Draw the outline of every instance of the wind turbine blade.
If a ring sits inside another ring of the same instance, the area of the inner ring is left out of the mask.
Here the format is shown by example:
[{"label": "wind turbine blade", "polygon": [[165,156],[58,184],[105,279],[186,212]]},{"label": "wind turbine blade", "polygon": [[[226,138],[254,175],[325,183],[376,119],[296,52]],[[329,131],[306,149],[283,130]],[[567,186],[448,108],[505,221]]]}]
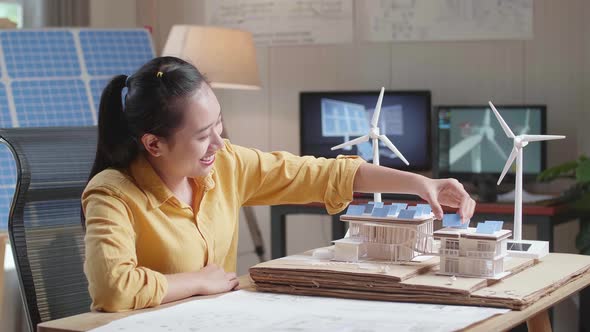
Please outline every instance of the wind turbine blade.
[{"label": "wind turbine blade", "polygon": [[484,116],[483,123],[483,127],[489,127],[490,125],[490,110],[488,109],[486,109]]},{"label": "wind turbine blade", "polygon": [[518,151],[516,147],[513,147],[513,148],[509,157],[506,163],[499,179],[497,183],[498,186],[502,181],[510,167],[514,161],[518,153]]},{"label": "wind turbine blade", "polygon": [[504,131],[509,138],[514,138],[514,134],[513,133],[509,127],[500,115],[499,113],[490,100],[489,103],[489,104]]},{"label": "wind turbine blade", "polygon": [[409,165],[409,163],[406,159],[401,153],[389,139],[384,135],[379,135],[379,139],[383,142],[384,142],[387,147],[395,154],[407,165]]},{"label": "wind turbine blade", "polygon": [[335,150],[340,149],[345,147],[354,145],[365,142],[369,140],[369,135],[365,135],[349,141],[333,147],[332,146],[331,150]]},{"label": "wind turbine blade", "polygon": [[488,139],[488,141],[494,148],[499,155],[504,159],[508,158],[507,157],[506,154],[502,148],[500,146],[495,140]]},{"label": "wind turbine blade", "polygon": [[527,142],[543,141],[552,140],[563,139],[566,137],[562,135],[521,135],[522,139]]},{"label": "wind turbine blade", "polygon": [[482,133],[477,135],[474,135],[467,137],[452,147],[449,152],[449,156],[450,160],[449,161],[451,165],[461,158],[466,154],[472,150],[476,145],[480,143],[483,137]]},{"label": "wind turbine blade", "polygon": [[371,122],[371,126],[373,127],[377,127],[379,117],[384,94],[384,87],[382,87],[380,93],[375,109],[373,115]]},{"label": "wind turbine blade", "polygon": [[530,109],[527,109],[525,115],[525,124],[523,128],[521,130],[519,134],[520,135],[524,135],[528,133],[530,129],[529,125],[530,117]]}]

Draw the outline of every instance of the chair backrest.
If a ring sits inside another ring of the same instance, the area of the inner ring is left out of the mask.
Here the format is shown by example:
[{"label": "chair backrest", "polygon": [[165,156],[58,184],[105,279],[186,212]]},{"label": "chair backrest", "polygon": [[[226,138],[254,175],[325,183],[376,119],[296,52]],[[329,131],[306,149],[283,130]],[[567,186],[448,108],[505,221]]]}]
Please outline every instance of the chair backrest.
[{"label": "chair backrest", "polygon": [[38,323],[89,311],[91,302],[87,287],[87,281],[83,272],[84,250],[84,232],[81,221],[81,195],[86,184],[96,151],[97,133],[96,127],[55,127],[51,128],[22,128],[0,129],[0,143],[6,144],[12,152],[16,163],[17,177],[16,189],[9,216],[8,229],[24,302],[31,331],[35,331]]}]

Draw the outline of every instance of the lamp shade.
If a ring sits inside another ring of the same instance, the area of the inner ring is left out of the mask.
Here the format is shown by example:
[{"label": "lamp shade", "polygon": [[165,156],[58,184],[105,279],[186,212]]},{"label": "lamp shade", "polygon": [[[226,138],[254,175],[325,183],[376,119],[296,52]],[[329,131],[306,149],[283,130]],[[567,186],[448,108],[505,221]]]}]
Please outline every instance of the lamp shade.
[{"label": "lamp shade", "polygon": [[256,53],[252,35],[248,32],[232,29],[205,26],[175,25],[170,31],[162,53],[163,56],[174,56],[190,62],[196,66],[207,78],[213,88],[242,89],[260,89],[260,82],[256,57]]}]

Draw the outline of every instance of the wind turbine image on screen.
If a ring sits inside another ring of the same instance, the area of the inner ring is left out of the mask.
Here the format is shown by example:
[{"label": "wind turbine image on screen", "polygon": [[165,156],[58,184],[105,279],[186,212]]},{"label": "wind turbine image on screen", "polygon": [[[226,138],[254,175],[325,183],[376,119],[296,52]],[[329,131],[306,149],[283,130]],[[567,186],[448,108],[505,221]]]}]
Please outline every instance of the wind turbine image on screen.
[{"label": "wind turbine image on screen", "polygon": [[[523,134],[515,135],[492,103],[490,100],[489,105],[494,113],[501,126],[508,138],[513,139],[513,147],[497,183],[499,185],[515,160],[516,158],[516,169],[514,213],[514,222],[513,239],[516,241],[522,241],[522,201],[523,179],[523,148],[531,142],[546,141],[566,138],[562,135],[533,135]],[[528,132],[528,122],[521,132]]]},{"label": "wind turbine image on screen", "polygon": [[[370,128],[366,128],[365,134],[362,136],[331,148],[333,150],[349,147],[367,142],[371,139],[373,156],[373,164],[379,165],[379,142],[383,142],[389,149],[407,165],[410,163],[406,159],[396,147],[389,139],[387,136],[380,134],[379,121],[379,117],[384,94],[384,87],[382,87],[380,93],[377,103],[370,122]],[[381,202],[381,193],[374,193],[374,202]]]},{"label": "wind turbine image on screen", "polygon": [[495,139],[495,129],[490,125],[491,113],[488,108],[485,112],[484,117],[480,126],[469,126],[469,133],[460,141],[451,148],[449,152],[449,161],[450,165],[454,165],[459,160],[468,154],[470,155],[472,173],[482,173],[482,149],[481,145],[483,141],[487,141],[493,148],[493,152],[504,159],[506,159],[507,155]]}]

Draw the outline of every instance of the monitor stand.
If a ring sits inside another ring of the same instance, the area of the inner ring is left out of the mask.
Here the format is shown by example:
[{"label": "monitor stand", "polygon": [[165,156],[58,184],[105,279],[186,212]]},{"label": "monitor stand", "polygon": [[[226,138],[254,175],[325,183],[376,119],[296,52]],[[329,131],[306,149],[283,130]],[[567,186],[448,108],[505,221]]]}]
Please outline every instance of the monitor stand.
[{"label": "monitor stand", "polygon": [[518,240],[509,239],[507,242],[507,251],[509,257],[513,257],[532,258],[537,259],[541,258],[545,256],[549,253],[549,242],[547,241]]}]

